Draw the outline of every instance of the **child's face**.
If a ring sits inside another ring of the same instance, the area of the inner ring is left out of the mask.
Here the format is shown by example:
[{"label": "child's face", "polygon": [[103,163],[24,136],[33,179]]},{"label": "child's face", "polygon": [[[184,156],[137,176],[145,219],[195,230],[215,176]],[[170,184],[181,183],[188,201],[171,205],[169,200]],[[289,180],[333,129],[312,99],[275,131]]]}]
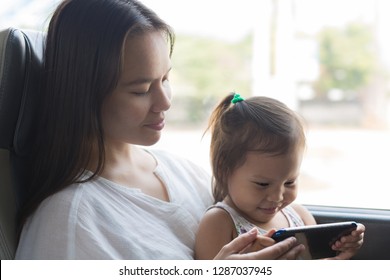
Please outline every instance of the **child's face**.
[{"label": "child's face", "polygon": [[248,152],[245,163],[233,172],[228,181],[228,195],[227,202],[242,214],[246,219],[255,224],[263,224],[268,222],[282,209],[294,201],[297,195],[297,180],[302,159],[303,149],[298,148],[286,155],[271,156],[263,153],[255,152]]}]

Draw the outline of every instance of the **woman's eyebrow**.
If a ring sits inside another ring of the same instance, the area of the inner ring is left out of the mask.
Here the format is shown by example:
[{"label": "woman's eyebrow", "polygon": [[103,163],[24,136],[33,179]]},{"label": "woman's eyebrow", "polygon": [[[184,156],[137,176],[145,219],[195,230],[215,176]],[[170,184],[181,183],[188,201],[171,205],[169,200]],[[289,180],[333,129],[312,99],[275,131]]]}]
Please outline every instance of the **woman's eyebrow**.
[{"label": "woman's eyebrow", "polygon": [[[123,85],[128,86],[139,85],[144,84],[148,84],[152,83],[155,79],[153,78],[144,77],[140,78],[137,78],[133,80],[124,82]],[[171,71],[172,67],[170,67],[165,74],[166,75]]]},{"label": "woman's eyebrow", "polygon": [[130,80],[132,81],[127,81],[123,83],[126,86],[130,86],[134,85],[147,84],[151,83],[154,80],[151,78],[137,78],[139,79]]}]

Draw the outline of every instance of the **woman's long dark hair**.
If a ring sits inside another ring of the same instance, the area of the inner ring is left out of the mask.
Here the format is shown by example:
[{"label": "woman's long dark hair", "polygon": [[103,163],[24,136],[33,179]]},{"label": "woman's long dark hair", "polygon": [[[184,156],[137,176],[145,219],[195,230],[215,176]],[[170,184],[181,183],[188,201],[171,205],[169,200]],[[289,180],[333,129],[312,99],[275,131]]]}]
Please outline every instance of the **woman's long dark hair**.
[{"label": "woman's long dark hair", "polygon": [[113,91],[117,84],[121,72],[124,43],[129,36],[157,30],[166,36],[172,53],[174,41],[174,34],[171,28],[152,11],[135,0],[65,0],[57,8],[50,22],[46,41],[44,67],[44,89],[39,97],[40,105],[34,150],[31,157],[31,172],[26,189],[28,195],[21,208],[18,215],[19,232],[26,219],[32,214],[44,199],[69,185],[80,181],[90,162],[93,151],[98,151],[98,160],[95,170],[91,170],[93,175],[83,181],[88,181],[101,172],[104,166],[104,141],[101,117],[101,109],[104,98]]}]

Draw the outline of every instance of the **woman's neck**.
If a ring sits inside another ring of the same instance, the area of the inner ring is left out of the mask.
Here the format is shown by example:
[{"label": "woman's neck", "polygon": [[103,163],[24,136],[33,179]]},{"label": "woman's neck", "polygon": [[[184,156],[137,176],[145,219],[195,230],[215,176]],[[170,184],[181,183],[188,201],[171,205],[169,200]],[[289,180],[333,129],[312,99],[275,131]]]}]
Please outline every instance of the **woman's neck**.
[{"label": "woman's neck", "polygon": [[143,149],[135,145],[129,145],[125,146],[107,149],[106,154],[106,160],[104,168],[100,176],[126,187],[139,189],[145,194],[164,201],[169,201],[168,192],[165,185],[155,173],[157,162],[155,158],[149,153]]}]

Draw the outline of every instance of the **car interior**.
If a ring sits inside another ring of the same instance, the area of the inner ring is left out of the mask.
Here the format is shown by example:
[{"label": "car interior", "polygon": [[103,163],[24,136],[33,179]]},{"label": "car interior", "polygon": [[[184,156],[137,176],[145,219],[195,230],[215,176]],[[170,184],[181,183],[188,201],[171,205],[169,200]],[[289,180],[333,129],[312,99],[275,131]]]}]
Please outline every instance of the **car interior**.
[{"label": "car interior", "polygon": [[23,193],[21,186],[23,179],[24,164],[26,156],[31,148],[30,135],[34,128],[33,123],[34,110],[39,106],[34,99],[34,93],[39,90],[40,82],[40,71],[42,64],[43,34],[33,31],[23,31],[16,29],[10,28],[0,32],[0,201],[0,253],[1,259],[10,259],[14,258],[17,243],[15,231],[15,218],[18,205]]},{"label": "car interior", "polygon": [[[40,85],[44,34],[34,31],[29,31],[11,28],[0,31],[0,201],[0,259],[14,259],[17,242],[15,231],[15,218],[19,202],[23,196],[23,176],[25,168],[25,161],[30,149],[32,149],[30,138],[34,128],[34,112],[39,109],[39,100],[34,99],[35,93],[40,90]],[[354,259],[369,260],[390,259],[390,210],[383,210],[310,205],[306,205],[313,214],[318,223],[326,223],[348,221],[354,221],[364,224],[366,228],[364,245]]]}]

